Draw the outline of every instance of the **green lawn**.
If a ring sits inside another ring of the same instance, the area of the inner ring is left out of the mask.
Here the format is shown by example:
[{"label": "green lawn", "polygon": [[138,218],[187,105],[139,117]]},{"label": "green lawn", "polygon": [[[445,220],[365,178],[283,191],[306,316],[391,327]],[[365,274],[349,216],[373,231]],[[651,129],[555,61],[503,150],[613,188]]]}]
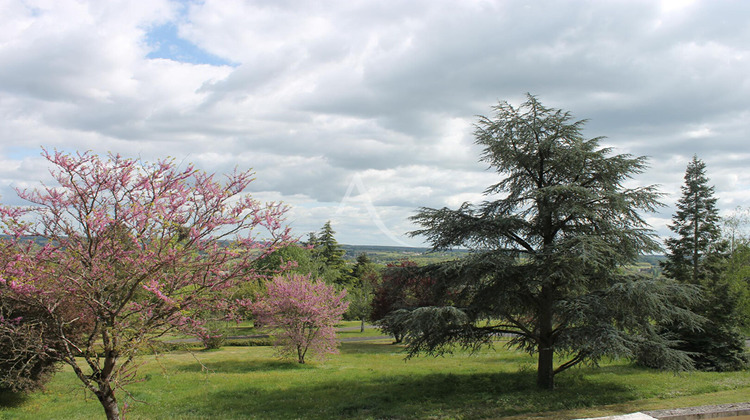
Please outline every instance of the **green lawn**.
[{"label": "green lawn", "polygon": [[[634,367],[626,361],[613,361],[598,368],[578,367],[558,376],[558,389],[553,392],[537,391],[534,386],[534,359],[524,354],[499,348],[472,355],[462,352],[441,358],[423,357],[405,361],[402,347],[391,345],[389,340],[343,342],[340,354],[325,361],[316,361],[303,365],[278,360],[270,347],[246,347],[228,346],[216,351],[191,353],[178,351],[159,357],[146,356],[141,371],[143,382],[131,385],[132,396],[144,403],[129,401],[127,419],[178,419],[405,418],[497,418],[511,416],[519,418],[567,418],[629,412],[641,410],[750,400],[750,372],[720,373],[690,373],[677,376]],[[86,397],[69,368],[56,375],[45,391],[21,399],[10,395],[0,396],[0,419],[91,419],[104,417],[96,399]],[[357,331],[341,335],[355,337],[362,335]],[[367,330],[364,335],[377,335],[377,330]]]}]

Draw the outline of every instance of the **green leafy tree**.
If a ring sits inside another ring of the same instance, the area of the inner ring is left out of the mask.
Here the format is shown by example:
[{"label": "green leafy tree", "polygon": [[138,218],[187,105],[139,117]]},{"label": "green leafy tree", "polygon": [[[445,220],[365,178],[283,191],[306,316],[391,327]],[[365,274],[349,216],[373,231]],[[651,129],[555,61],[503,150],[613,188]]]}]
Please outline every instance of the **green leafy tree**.
[{"label": "green leafy tree", "polygon": [[[422,208],[411,219],[422,227],[411,234],[425,236],[436,250],[460,246],[474,251],[465,259],[425,269],[437,280],[435,286],[444,291],[437,296],[450,296],[454,304],[419,308],[411,312],[407,333],[410,354],[446,352],[456,343],[472,349],[491,343],[501,332],[513,335],[509,344],[538,355],[537,386],[552,390],[555,375],[582,362],[596,363],[604,355],[632,357],[645,346],[658,353],[665,367],[684,370],[692,366],[684,353],[671,349],[669,341],[655,333],[654,320],[679,319],[695,325],[695,317],[681,306],[695,296],[694,289],[671,282],[625,274],[621,266],[633,263],[640,254],[660,249],[652,232],[638,212],[655,210],[659,195],[654,186],[626,188],[623,183],[646,168],[645,158],[611,154],[611,149],[599,147],[600,138],[586,139],[581,135],[585,121],[571,121],[570,113],[545,107],[531,94],[518,109],[504,101],[494,107],[494,118],[480,117],[475,129],[476,142],[485,149],[480,158],[498,172],[502,180],[484,191],[489,200],[479,205],[464,204],[457,209]],[[554,355],[562,361],[555,366]]]},{"label": "green leafy tree", "polygon": [[[669,227],[677,235],[664,241],[669,251],[664,266],[664,274],[683,283],[699,285],[703,292],[703,300],[693,305],[692,310],[707,319],[700,330],[688,328],[678,323],[663,323],[664,330],[678,340],[676,347],[689,353],[697,369],[705,370],[734,370],[743,368],[747,362],[744,339],[740,334],[742,294],[737,292],[730,279],[724,272],[731,268],[736,259],[728,256],[729,242],[723,239],[714,190],[706,176],[706,164],[695,155],[687,166],[681,198],[677,202],[677,210]],[[736,243],[732,243],[732,248],[737,249]],[[736,258],[743,254],[738,252]]]},{"label": "green leafy tree", "polygon": [[347,297],[349,301],[349,306],[347,314],[349,319],[356,319],[360,320],[360,332],[364,332],[365,322],[370,318],[371,308],[376,286],[381,279],[376,266],[369,258],[366,253],[362,253],[357,256],[356,262],[352,270],[352,280],[349,285]]},{"label": "green leafy tree", "polygon": [[272,277],[284,272],[298,273],[303,275],[313,273],[318,269],[313,257],[311,250],[303,246],[296,244],[290,244],[273,252],[267,257],[257,263],[257,269],[268,276]]},{"label": "green leafy tree", "polygon": [[737,307],[739,323],[745,334],[750,336],[750,236],[747,231],[750,226],[750,209],[738,207],[728,216],[724,218],[724,236],[729,246],[729,255],[726,261],[726,265],[722,273],[724,280],[732,290],[733,295],[737,297],[738,303]]},{"label": "green leafy tree", "polygon": [[346,266],[346,262],[343,257],[345,252],[338,243],[334,236],[336,232],[333,229],[330,221],[327,221],[322,228],[318,236],[318,241],[319,243],[317,249],[319,258],[328,266],[334,269],[341,269]]},{"label": "green leafy tree", "polygon": [[737,321],[740,327],[744,330],[746,335],[750,335],[750,244],[746,243],[740,243],[735,246],[732,252],[727,260],[725,269],[723,272],[723,280],[731,290],[731,294],[737,299],[736,311]]}]

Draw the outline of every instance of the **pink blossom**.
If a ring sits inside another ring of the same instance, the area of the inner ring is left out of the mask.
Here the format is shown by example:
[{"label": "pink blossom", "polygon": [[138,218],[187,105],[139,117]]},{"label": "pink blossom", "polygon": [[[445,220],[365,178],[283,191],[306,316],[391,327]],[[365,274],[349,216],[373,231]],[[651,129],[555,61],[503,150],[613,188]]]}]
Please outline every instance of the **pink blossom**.
[{"label": "pink blossom", "polygon": [[299,363],[304,363],[305,357],[308,351],[321,357],[327,354],[334,354],[338,352],[334,326],[341,321],[342,316],[348,307],[348,303],[345,299],[346,291],[336,292],[335,288],[318,280],[311,281],[309,276],[293,274],[292,275],[275,277],[268,285],[267,295],[251,307],[258,323],[269,328],[277,329],[277,349],[282,356],[296,356]]}]

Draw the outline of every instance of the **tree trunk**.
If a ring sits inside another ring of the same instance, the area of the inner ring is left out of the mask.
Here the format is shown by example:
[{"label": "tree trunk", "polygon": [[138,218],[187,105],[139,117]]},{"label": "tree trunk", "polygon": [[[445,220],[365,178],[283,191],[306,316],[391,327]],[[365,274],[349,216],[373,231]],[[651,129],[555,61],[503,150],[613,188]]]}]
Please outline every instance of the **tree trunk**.
[{"label": "tree trunk", "polygon": [[537,345],[538,352],[537,385],[540,389],[554,390],[554,351],[553,324],[552,303],[549,297],[551,292],[547,286],[543,286],[541,294],[542,298],[540,303],[538,319],[539,325],[539,335]]},{"label": "tree trunk", "polygon": [[109,384],[100,384],[100,391],[97,396],[104,409],[106,416],[107,420],[120,420],[120,414],[119,409],[114,393]]},{"label": "tree trunk", "polygon": [[537,386],[542,389],[550,390],[554,389],[554,368],[553,363],[554,349],[550,347],[544,348],[540,346],[539,349],[537,376]]},{"label": "tree trunk", "polygon": [[305,363],[304,359],[305,359],[306,348],[302,349],[304,348],[300,345],[297,345],[297,349],[298,361],[299,364],[303,364]]},{"label": "tree trunk", "polygon": [[363,317],[361,320],[360,331],[361,333],[364,332],[365,328],[365,321]]}]

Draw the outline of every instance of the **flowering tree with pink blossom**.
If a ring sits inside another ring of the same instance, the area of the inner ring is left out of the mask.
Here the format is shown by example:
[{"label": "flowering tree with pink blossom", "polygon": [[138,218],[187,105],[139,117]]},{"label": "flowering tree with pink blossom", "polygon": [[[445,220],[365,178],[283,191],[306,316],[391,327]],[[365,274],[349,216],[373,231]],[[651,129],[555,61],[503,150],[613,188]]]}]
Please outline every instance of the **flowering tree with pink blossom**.
[{"label": "flowering tree with pink blossom", "polygon": [[194,332],[204,329],[199,315],[211,308],[230,308],[224,292],[255,276],[252,263],[290,242],[288,228],[282,224],[286,207],[275,203],[261,204],[243,192],[253,179],[250,172],[234,172],[221,181],[191,165],[179,168],[172,159],[149,163],[113,155],[103,158],[90,153],[68,154],[44,150],[43,155],[53,166],[51,172],[58,185],[18,191],[19,196],[32,204],[26,207],[0,207],[0,219],[4,233],[11,238],[6,245],[14,248],[14,257],[0,268],[0,297],[43,311],[56,341],[55,356],[70,366],[86,388],[101,402],[108,419],[119,419],[120,411],[115,393],[136,378],[137,354],[161,336],[175,330]]},{"label": "flowering tree with pink blossom", "polygon": [[265,327],[276,330],[276,347],[281,357],[296,357],[299,364],[304,364],[308,352],[322,357],[328,354],[334,354],[338,352],[334,326],[341,321],[343,313],[347,310],[349,302],[345,301],[346,291],[337,292],[334,286],[328,285],[320,280],[311,280],[309,275],[291,274],[284,276],[277,276],[267,286],[267,294],[253,305],[252,309],[257,321]]}]

